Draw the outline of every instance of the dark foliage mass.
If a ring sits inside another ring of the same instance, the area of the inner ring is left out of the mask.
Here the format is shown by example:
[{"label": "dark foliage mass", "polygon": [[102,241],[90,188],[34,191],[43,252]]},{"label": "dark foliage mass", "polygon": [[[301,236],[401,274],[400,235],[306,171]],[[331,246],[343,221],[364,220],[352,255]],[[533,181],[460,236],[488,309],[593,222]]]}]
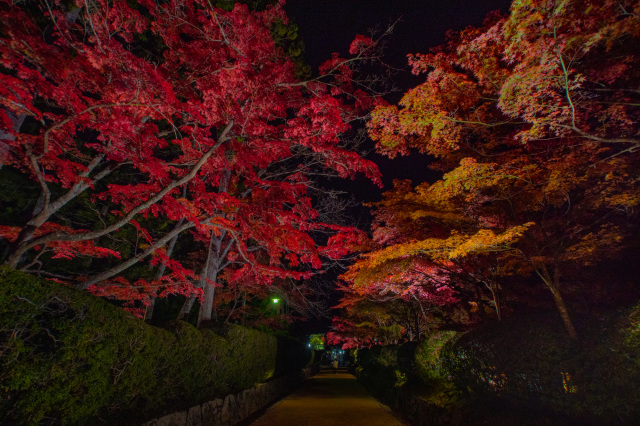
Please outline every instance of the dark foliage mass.
[{"label": "dark foliage mass", "polygon": [[402,405],[402,400],[416,396],[424,402],[424,408],[415,407],[414,419],[419,422],[429,418],[443,424],[521,424],[630,424],[639,416],[640,366],[638,362],[640,307],[636,306],[595,319],[579,318],[576,322],[590,335],[580,344],[563,338],[561,324],[557,319],[540,315],[526,316],[508,324],[498,323],[466,333],[440,332],[417,344],[411,342],[400,346],[381,346],[358,350],[358,377],[377,395],[392,405]]}]

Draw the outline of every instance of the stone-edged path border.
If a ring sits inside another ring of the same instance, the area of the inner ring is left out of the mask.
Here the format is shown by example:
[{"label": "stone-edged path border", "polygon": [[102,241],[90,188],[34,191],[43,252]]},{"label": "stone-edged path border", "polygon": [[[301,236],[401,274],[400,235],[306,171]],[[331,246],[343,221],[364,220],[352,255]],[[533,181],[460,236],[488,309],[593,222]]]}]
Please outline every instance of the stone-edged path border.
[{"label": "stone-edged path border", "polygon": [[212,400],[185,410],[176,412],[146,422],[141,426],[231,426],[247,418],[280,398],[302,381],[312,376],[317,370],[312,367],[304,368],[298,377],[281,377],[235,394],[230,394],[223,398]]}]

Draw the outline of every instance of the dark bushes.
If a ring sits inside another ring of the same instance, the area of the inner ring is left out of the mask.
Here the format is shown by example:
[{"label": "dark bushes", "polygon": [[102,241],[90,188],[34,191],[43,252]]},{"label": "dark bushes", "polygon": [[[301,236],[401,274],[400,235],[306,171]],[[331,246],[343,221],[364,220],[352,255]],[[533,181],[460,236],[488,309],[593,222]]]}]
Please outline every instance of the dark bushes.
[{"label": "dark bushes", "polygon": [[14,424],[60,423],[69,424],[83,424],[93,421],[133,423],[160,413],[164,407],[179,409],[250,387],[269,378],[274,373],[277,343],[275,337],[238,326],[230,326],[222,336],[211,330],[198,330],[184,322],[174,322],[168,330],[153,327],[102,300],[63,285],[13,271],[0,269],[0,417],[4,422]]},{"label": "dark bushes", "polygon": [[[578,321],[581,339],[575,342],[567,336],[559,319],[553,316],[538,315],[497,323],[464,334],[448,331],[437,332],[416,346],[412,357],[407,355],[413,348],[409,345],[370,348],[358,352],[359,378],[372,392],[386,402],[400,407],[419,424],[426,418],[429,424],[548,424],[567,423],[594,424],[627,424],[640,417],[640,306],[604,316]],[[422,407],[406,407],[408,399]]]},{"label": "dark bushes", "polygon": [[358,350],[357,359],[358,366],[356,372],[359,380],[377,397],[381,399],[388,404],[393,404],[398,389],[407,382],[408,372],[413,371],[413,362],[406,357],[407,352],[412,353],[415,346],[414,344],[409,344],[409,348],[404,350],[402,346],[375,346],[371,348]]},{"label": "dark bushes", "polygon": [[476,397],[496,396],[521,409],[541,408],[558,412],[568,416],[587,419],[632,419],[640,415],[640,364],[638,358],[640,346],[639,315],[640,307],[580,322],[581,339],[575,342],[566,335],[559,320],[553,317],[533,316],[504,323],[498,323],[483,329],[470,332],[462,336],[452,345],[448,345],[440,362],[442,370],[447,372],[457,387]]},{"label": "dark bushes", "polygon": [[280,376],[283,375],[298,374],[300,370],[308,366],[312,362],[313,352],[306,345],[295,339],[285,336],[279,336],[277,344],[276,374]]}]

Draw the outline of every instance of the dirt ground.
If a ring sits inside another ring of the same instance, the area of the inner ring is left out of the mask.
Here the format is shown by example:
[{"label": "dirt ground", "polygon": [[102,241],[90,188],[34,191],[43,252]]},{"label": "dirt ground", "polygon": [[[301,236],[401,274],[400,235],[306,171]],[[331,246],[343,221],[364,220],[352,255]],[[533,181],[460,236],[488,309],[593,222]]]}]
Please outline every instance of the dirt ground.
[{"label": "dirt ground", "polygon": [[287,397],[273,405],[260,417],[251,423],[252,426],[332,426],[336,425],[363,426],[400,426],[409,424],[395,417],[389,408],[376,400],[357,382],[354,376],[345,372],[322,371],[305,382],[302,387]]}]

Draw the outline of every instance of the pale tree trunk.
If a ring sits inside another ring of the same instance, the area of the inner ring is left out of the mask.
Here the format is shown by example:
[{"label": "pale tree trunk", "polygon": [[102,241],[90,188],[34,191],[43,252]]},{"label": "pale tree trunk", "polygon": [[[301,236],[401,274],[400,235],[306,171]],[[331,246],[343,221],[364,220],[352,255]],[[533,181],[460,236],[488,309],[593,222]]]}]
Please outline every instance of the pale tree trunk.
[{"label": "pale tree trunk", "polygon": [[[214,294],[215,296],[215,285],[208,282],[216,282],[218,274],[224,267],[224,260],[234,240],[229,241],[224,249],[222,244],[226,234],[223,230],[222,235],[216,236],[212,233],[207,254],[207,258],[201,272],[198,287],[203,289],[203,300],[200,307],[198,321],[198,326],[207,321],[211,321],[212,317]],[[186,299],[177,318],[179,319],[186,320],[197,298],[193,296]]]},{"label": "pale tree trunk", "polygon": [[485,285],[491,292],[498,321],[502,321],[502,311],[501,302],[498,284],[492,281],[489,283],[482,281]]},{"label": "pale tree trunk", "polygon": [[[215,292],[215,284],[217,280],[218,273],[224,268],[223,264],[230,248],[234,240],[229,241],[223,250],[223,243],[227,231],[223,231],[217,236],[212,232],[208,251],[207,260],[205,264],[205,271],[201,277],[201,288],[203,288],[203,299],[199,311],[197,326],[199,327],[205,323],[210,322],[212,318],[213,307],[213,303]],[[230,170],[224,170],[218,190],[219,194],[227,191],[231,172]]]},{"label": "pale tree trunk", "polygon": [[239,301],[239,295],[236,295],[235,299],[234,297],[234,302],[225,320],[225,323],[229,323],[232,316],[235,311]]},{"label": "pale tree trunk", "polygon": [[[116,168],[105,168],[92,177],[88,177],[104,159],[104,155],[98,155],[87,165],[87,169],[79,176],[92,180],[90,184],[85,180],[80,180],[70,188],[63,195],[52,201],[50,192],[44,178],[40,180],[42,191],[35,205],[30,219],[22,228],[17,238],[11,245],[11,251],[15,254],[8,261],[9,265],[15,268],[19,263],[22,256],[26,250],[20,251],[20,249],[25,243],[33,238],[36,230],[49,220],[51,216],[58,212],[64,206],[83,192],[92,185],[111,173]],[[39,174],[40,171],[34,169],[34,173]],[[32,166],[37,169],[37,163]]]},{"label": "pale tree trunk", "polygon": [[566,329],[571,338],[577,339],[577,334],[561,294],[559,290],[555,287],[550,289],[551,291],[558,310],[560,314]]},{"label": "pale tree trunk", "polygon": [[[212,250],[212,246],[216,237],[212,233],[210,238],[209,245],[207,252],[207,258],[202,269],[200,274],[200,278],[196,287],[204,289],[207,287],[206,280],[210,273],[209,268],[211,263],[210,261]],[[196,298],[195,296],[189,296],[185,301],[177,318],[186,321],[191,310],[195,302]],[[217,273],[215,273],[216,277],[217,279]]]},{"label": "pale tree trunk", "polygon": [[222,260],[220,256],[221,254],[222,240],[221,236],[214,236],[212,232],[205,269],[200,279],[201,285],[203,289],[203,299],[200,306],[197,324],[199,327],[212,319],[213,303],[215,292],[215,285]]},{"label": "pale tree trunk", "polygon": [[[150,299],[150,304],[146,307],[145,313],[144,320],[148,321],[152,319],[156,300],[157,290],[154,295]],[[179,233],[168,243],[166,254],[167,258],[170,258],[177,242],[179,235]],[[160,280],[163,276],[166,269],[166,262],[162,262],[157,272],[155,277],[155,281]],[[184,222],[184,218],[181,218],[177,225],[181,227]]]},{"label": "pale tree trunk", "polygon": [[186,321],[191,310],[195,302],[196,298],[195,296],[189,296],[185,301],[178,315],[177,319],[181,320]]},{"label": "pale tree trunk", "polygon": [[[203,289],[203,301],[200,308],[198,321],[198,325],[207,321],[211,321],[213,309],[213,302],[215,294],[215,286],[207,284],[210,281],[215,283],[219,274],[227,265],[226,257],[235,241],[234,239],[226,239],[226,244],[225,246],[226,231],[222,231],[220,235],[216,236],[212,233],[207,253],[207,258],[201,272],[198,287]],[[186,320],[197,298],[193,296],[186,299],[177,318],[179,319]]]},{"label": "pale tree trunk", "polygon": [[421,337],[421,328],[418,314],[416,313],[418,312],[414,312],[414,321],[416,332],[416,341],[420,341]]},{"label": "pale tree trunk", "polygon": [[423,304],[419,297],[414,294],[413,297],[415,299],[418,306],[420,310],[420,314],[422,318],[422,323],[425,324],[426,329],[424,333],[429,333],[429,322],[428,313],[425,309]]},{"label": "pale tree trunk", "polygon": [[[226,265],[223,264],[227,254],[233,243],[233,239],[229,241],[224,249],[222,247],[227,232],[223,230],[217,237],[212,231],[210,238],[206,261],[201,272],[198,287],[203,289],[203,301],[201,305],[197,324],[199,326],[205,321],[210,321],[213,308],[213,301],[215,293],[215,285],[208,285],[208,280],[214,283],[216,282],[219,271],[223,269]],[[195,302],[196,298],[193,296],[188,298],[183,305],[177,319],[186,320]],[[219,193],[226,192],[231,174],[230,170],[224,170],[218,190]]]},{"label": "pale tree trunk", "polygon": [[492,292],[494,300],[495,308],[498,321],[502,321],[502,309],[500,295],[498,290],[496,288],[495,292]]},{"label": "pale tree trunk", "polygon": [[473,282],[474,292],[475,290],[476,303],[478,308],[477,310],[478,314],[482,320],[484,320],[486,316],[486,314],[484,308],[484,304],[483,296],[484,294],[481,289],[479,284],[477,280]]},{"label": "pale tree trunk", "polygon": [[545,265],[535,271],[547,286],[553,295],[554,301],[559,312],[567,332],[572,339],[577,339],[577,334],[562,296],[559,290],[559,276],[556,268],[553,279]]}]

